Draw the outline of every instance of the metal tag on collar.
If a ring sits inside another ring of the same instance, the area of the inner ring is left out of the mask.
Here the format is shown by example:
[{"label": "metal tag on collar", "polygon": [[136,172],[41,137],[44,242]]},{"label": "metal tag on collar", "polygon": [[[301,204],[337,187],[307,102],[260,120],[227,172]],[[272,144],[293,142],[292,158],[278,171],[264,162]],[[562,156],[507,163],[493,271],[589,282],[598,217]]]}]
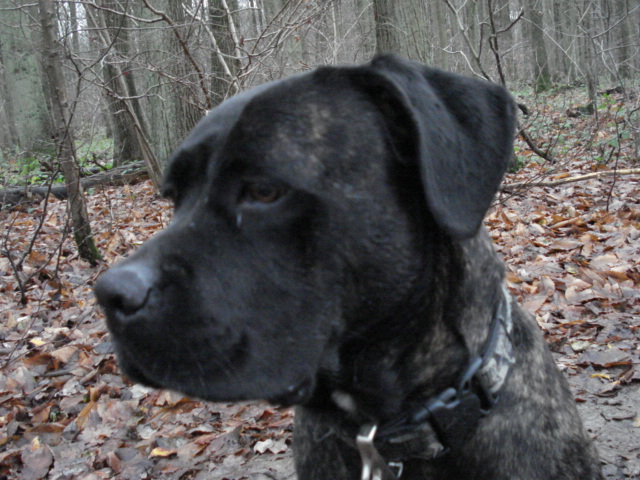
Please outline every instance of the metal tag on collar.
[{"label": "metal tag on collar", "polygon": [[363,466],[361,480],[398,480],[402,470],[402,464],[394,464],[394,467],[398,467],[399,471],[398,475],[394,474],[390,466],[379,453],[374,444],[374,440],[377,429],[377,425],[367,424],[361,428],[356,440],[357,446],[361,456]]}]

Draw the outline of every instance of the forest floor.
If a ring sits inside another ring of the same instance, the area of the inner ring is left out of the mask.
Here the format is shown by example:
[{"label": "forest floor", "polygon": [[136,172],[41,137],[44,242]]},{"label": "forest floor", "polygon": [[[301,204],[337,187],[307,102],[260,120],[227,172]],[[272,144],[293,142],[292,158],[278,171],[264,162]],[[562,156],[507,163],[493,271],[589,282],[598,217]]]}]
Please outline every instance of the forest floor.
[{"label": "forest floor", "polygon": [[[0,211],[2,229],[0,267],[0,449],[0,479],[167,479],[294,479],[290,448],[293,412],[260,403],[228,404],[201,403],[172,392],[151,390],[130,383],[119,374],[101,312],[96,305],[91,286],[99,274],[169,222],[171,206],[154,193],[149,182],[121,187],[93,188],[87,195],[95,238],[105,259],[95,268],[80,260],[67,234],[66,202],[56,200]],[[509,290],[535,315],[561,368],[568,377],[585,422],[601,453],[606,479],[640,479],[640,174],[610,175],[552,186],[534,186],[535,181],[566,181],[579,175],[639,167],[627,144],[612,141],[621,138],[614,110],[608,109],[596,120],[592,117],[568,118],[564,112],[547,112],[553,142],[565,136],[557,164],[537,161],[524,144],[518,144],[518,156],[529,163],[517,173],[508,175],[504,183],[527,182],[528,186],[516,191],[505,186],[485,222],[506,265]]]}]

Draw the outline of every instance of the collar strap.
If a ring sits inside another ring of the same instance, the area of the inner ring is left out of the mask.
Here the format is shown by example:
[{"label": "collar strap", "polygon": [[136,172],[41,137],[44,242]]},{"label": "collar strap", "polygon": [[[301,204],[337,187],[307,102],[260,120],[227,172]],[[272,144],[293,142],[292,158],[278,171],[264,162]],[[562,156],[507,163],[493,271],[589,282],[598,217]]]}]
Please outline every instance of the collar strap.
[{"label": "collar strap", "polygon": [[[400,419],[381,425],[379,429],[365,424],[360,431],[357,442],[363,461],[363,479],[376,477],[364,477],[364,469],[378,469],[384,472],[384,465],[380,464],[381,457],[373,444],[375,435],[375,442],[385,454],[386,460],[403,461],[414,458],[433,459],[438,458],[462,445],[476,428],[481,418],[489,413],[498,400],[499,393],[505,382],[511,367],[515,360],[513,343],[511,339],[513,328],[511,313],[511,296],[503,285],[503,294],[491,324],[488,337],[482,352],[472,358],[460,377],[458,384],[422,402],[414,411]],[[394,478],[386,475],[378,478]],[[372,449],[376,452],[377,456],[371,454]]]}]

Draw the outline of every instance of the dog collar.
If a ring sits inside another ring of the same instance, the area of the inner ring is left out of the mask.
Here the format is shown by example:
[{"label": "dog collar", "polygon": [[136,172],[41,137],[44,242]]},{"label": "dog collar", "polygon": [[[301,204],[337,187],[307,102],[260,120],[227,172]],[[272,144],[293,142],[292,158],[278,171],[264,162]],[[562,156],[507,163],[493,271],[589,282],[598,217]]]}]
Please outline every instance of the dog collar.
[{"label": "dog collar", "polygon": [[[481,353],[473,357],[462,374],[456,387],[451,387],[421,403],[415,410],[397,420],[381,425],[366,424],[362,426],[356,440],[363,464],[362,480],[398,480],[402,473],[402,461],[418,458],[432,460],[443,456],[461,446],[475,429],[482,417],[487,415],[496,403],[511,367],[515,360],[513,343],[511,339],[513,328],[511,312],[511,298],[505,286],[491,325],[487,341]],[[378,450],[384,451],[384,457],[380,454]]]}]

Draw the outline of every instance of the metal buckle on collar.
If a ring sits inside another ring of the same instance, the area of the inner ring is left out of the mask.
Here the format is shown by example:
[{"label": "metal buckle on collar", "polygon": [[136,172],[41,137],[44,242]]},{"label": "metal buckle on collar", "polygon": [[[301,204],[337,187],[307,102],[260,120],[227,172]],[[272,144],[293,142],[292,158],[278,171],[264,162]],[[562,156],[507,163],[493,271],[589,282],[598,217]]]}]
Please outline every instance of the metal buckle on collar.
[{"label": "metal buckle on collar", "polygon": [[[361,480],[398,480],[402,473],[402,463],[393,462],[388,464],[380,454],[374,444],[374,440],[377,429],[377,425],[367,424],[360,429],[356,439],[356,443],[361,456],[363,466],[362,471]],[[392,472],[392,468],[398,469],[397,473]]]},{"label": "metal buckle on collar", "polygon": [[462,446],[479,422],[483,414],[479,397],[471,391],[461,391],[451,388],[432,401],[427,408],[430,414],[430,419],[438,434],[445,448],[440,454],[444,454],[452,449],[456,449]]}]

